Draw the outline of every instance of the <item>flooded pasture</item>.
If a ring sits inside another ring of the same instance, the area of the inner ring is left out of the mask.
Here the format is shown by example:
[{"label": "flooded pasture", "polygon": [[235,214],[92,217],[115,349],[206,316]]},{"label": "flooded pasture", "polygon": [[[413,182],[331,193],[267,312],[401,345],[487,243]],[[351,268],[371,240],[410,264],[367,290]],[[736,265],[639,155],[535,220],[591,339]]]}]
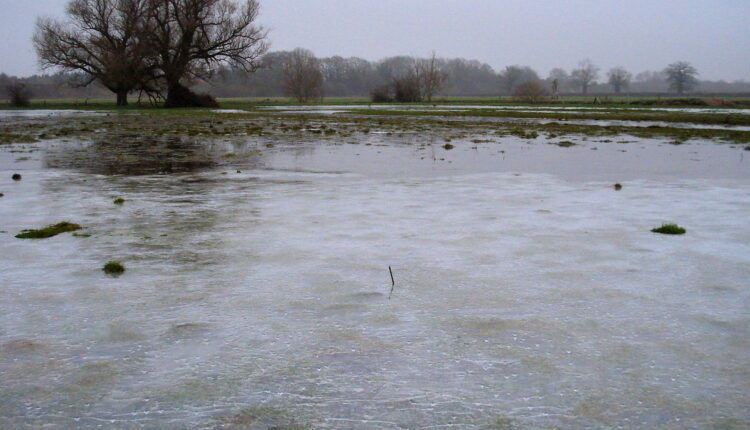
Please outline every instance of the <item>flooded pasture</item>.
[{"label": "flooded pasture", "polygon": [[[486,121],[464,128],[415,122],[392,127],[377,118],[351,124],[346,118],[311,119],[296,127],[296,118],[220,116],[193,130],[176,120],[169,126],[185,130],[177,135],[145,132],[153,118],[77,117],[84,134],[60,131],[72,127],[66,118],[0,116],[9,137],[0,154],[0,428],[245,429],[426,429],[747,428],[750,424],[750,190],[750,154],[744,145],[698,138],[681,141],[656,137],[526,134],[498,134]],[[62,221],[78,223],[84,230],[39,240],[16,239],[16,233]],[[672,221],[688,229],[684,236],[657,235],[649,230]],[[107,276],[101,269],[107,261],[121,261],[127,269],[120,277]],[[33,138],[17,140],[25,130],[35,130]]]}]

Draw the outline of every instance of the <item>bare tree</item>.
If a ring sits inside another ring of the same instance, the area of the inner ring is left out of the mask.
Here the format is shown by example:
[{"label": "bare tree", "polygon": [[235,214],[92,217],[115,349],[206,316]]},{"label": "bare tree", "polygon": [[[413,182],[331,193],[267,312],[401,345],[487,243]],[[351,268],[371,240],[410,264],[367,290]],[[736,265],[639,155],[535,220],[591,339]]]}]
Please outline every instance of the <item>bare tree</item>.
[{"label": "bare tree", "polygon": [[420,82],[421,96],[426,99],[427,102],[431,102],[433,95],[442,90],[446,81],[447,77],[436,57],[434,51],[430,59],[426,59],[418,60],[415,65],[415,72]]},{"label": "bare tree", "polygon": [[64,23],[51,19],[38,19],[33,41],[41,64],[44,68],[58,67],[68,71],[81,71],[85,73],[84,81],[77,83],[83,87],[96,80],[117,95],[117,106],[127,106],[127,95],[141,84],[148,70],[148,48],[144,36],[150,32],[146,15],[147,0],[70,0],[66,11],[70,21]]},{"label": "bare tree", "polygon": [[228,65],[249,72],[254,71],[258,66],[258,58],[267,51],[266,37],[268,32],[255,24],[260,8],[258,0],[246,0],[240,5],[237,1],[223,0],[148,0],[149,21],[153,23],[153,30],[149,35],[149,46],[153,51],[156,73],[153,78],[163,80],[167,92],[165,106],[178,106],[191,105],[196,101],[186,86],[186,80],[195,79],[207,79],[219,67]]},{"label": "bare tree", "polygon": [[629,85],[632,78],[632,74],[619,65],[609,70],[607,74],[609,84],[613,87],[615,94],[620,94],[622,90],[628,88]]},{"label": "bare tree", "polygon": [[596,82],[598,78],[599,67],[596,66],[588,59],[579,62],[579,67],[571,72],[571,79],[580,86],[583,94],[587,94],[590,85]]},{"label": "bare tree", "polygon": [[675,91],[680,95],[692,89],[697,85],[697,81],[696,77],[698,73],[696,69],[690,63],[683,61],[670,64],[664,71],[671,90]]},{"label": "bare tree", "polygon": [[297,48],[289,54],[288,58],[282,63],[282,85],[287,96],[293,97],[299,102],[306,102],[313,99],[320,99],[323,95],[323,85],[324,79],[319,60],[314,55],[311,51],[300,48]]}]

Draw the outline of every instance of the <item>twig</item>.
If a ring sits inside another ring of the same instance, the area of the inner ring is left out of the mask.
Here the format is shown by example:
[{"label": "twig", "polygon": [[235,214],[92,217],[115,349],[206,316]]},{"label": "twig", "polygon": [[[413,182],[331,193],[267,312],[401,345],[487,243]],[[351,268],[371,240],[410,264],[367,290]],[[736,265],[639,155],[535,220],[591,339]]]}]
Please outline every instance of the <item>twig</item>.
[{"label": "twig", "polygon": [[391,277],[392,283],[392,287],[390,291],[388,299],[390,300],[395,287],[395,282],[392,270],[390,265],[389,267],[389,272]]}]

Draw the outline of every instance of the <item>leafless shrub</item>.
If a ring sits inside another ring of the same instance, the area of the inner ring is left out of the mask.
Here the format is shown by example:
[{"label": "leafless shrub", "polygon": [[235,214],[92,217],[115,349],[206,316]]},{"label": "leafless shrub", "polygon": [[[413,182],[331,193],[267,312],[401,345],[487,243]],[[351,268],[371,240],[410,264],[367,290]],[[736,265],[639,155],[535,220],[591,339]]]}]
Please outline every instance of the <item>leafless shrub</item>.
[{"label": "leafless shrub", "polygon": [[393,102],[394,98],[392,94],[392,90],[391,85],[386,84],[375,89],[371,91],[371,101],[374,103],[386,103]]},{"label": "leafless shrub", "polygon": [[537,103],[545,100],[549,95],[549,93],[545,87],[538,81],[528,81],[518,86],[517,86],[513,93],[513,95],[517,100],[529,103]]},{"label": "leafless shrub", "polygon": [[25,84],[21,82],[16,81],[6,84],[5,89],[10,101],[11,106],[18,107],[26,107],[30,106],[31,91],[29,89]]}]

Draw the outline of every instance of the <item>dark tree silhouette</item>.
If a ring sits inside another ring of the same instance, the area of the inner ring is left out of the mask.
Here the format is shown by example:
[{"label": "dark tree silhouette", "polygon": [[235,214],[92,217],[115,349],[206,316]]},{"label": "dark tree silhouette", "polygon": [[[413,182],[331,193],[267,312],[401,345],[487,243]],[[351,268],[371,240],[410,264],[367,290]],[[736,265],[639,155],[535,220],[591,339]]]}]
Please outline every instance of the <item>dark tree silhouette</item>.
[{"label": "dark tree silhouette", "polygon": [[84,71],[83,80],[77,83],[83,87],[96,80],[117,95],[117,106],[127,106],[127,94],[140,86],[149,72],[149,48],[144,37],[151,31],[147,18],[148,0],[72,0],[68,3],[66,11],[69,19],[66,23],[51,19],[39,19],[33,39],[34,45],[43,68],[58,67],[67,71]]},{"label": "dark tree silhouette", "polygon": [[255,23],[260,8],[257,0],[246,0],[241,5],[234,1],[226,0],[148,0],[149,21],[154,25],[148,39],[153,56],[156,73],[154,79],[162,80],[166,90],[165,106],[182,106],[195,104],[196,101],[186,86],[186,81],[192,79],[208,79],[218,67],[228,65],[250,72],[258,68],[258,60],[267,50],[266,38],[268,33]]},{"label": "dark tree silhouette", "polygon": [[616,94],[620,94],[622,90],[628,88],[633,75],[622,67],[618,66],[609,70],[607,74],[608,76],[608,82],[612,87]]},{"label": "dark tree silhouette", "polygon": [[595,83],[598,78],[599,67],[595,66],[590,60],[587,59],[580,62],[578,68],[573,70],[571,74],[571,79],[580,86],[583,94],[587,94],[591,84]]},{"label": "dark tree silhouette", "polygon": [[696,77],[698,72],[689,62],[681,61],[670,64],[664,71],[671,90],[675,91],[680,95],[687,91],[689,91],[697,86],[697,81]]}]

